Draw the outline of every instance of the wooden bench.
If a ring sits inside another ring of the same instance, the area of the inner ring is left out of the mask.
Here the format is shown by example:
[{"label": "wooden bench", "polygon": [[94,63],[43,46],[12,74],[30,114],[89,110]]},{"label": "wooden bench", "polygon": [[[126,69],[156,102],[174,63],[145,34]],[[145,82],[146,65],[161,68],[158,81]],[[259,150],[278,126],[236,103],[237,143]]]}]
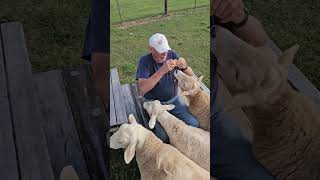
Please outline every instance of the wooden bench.
[{"label": "wooden bench", "polygon": [[91,79],[91,74],[90,67],[87,65],[75,69],[57,70],[35,74],[32,74],[25,43],[23,30],[21,23],[6,23],[1,25],[0,36],[0,104],[1,123],[0,130],[0,175],[2,180],[58,180],[62,169],[66,166],[71,165],[75,168],[81,180],[106,180],[108,176],[108,162],[106,156],[107,142],[105,137],[107,130],[107,118],[105,108],[95,93],[94,85]]}]

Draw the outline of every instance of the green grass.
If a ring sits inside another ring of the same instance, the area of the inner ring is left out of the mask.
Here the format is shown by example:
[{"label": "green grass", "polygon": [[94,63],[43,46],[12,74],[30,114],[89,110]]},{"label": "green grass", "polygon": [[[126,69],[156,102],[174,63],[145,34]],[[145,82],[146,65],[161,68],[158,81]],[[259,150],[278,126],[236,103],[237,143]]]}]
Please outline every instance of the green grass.
[{"label": "green grass", "polygon": [[29,59],[32,65],[33,71],[37,72],[76,66],[84,62],[84,61],[80,59],[87,19],[89,14],[90,2],[85,0],[76,0],[72,1],[62,0],[33,0],[29,1],[17,0],[1,0],[0,5],[0,20],[18,21],[23,24]]},{"label": "green grass", "polygon": [[[138,25],[125,29],[120,29],[112,28],[111,33],[111,68],[117,68],[121,84],[135,82],[135,74],[138,62],[140,56],[148,52],[148,39],[153,33],[158,32],[164,33],[167,37],[171,48],[177,51],[181,56],[186,58],[187,62],[198,76],[204,75],[204,83],[209,87],[210,82],[209,53],[209,7],[196,10],[190,10],[190,14],[180,14],[173,16],[168,19],[151,23],[144,25]],[[138,177],[139,175],[137,166],[135,161],[132,161],[128,166],[124,162],[122,150],[114,151],[111,151],[111,174],[116,174],[113,178],[118,178],[132,174]]]},{"label": "green grass", "polygon": [[[126,21],[143,18],[144,17],[162,14],[164,13],[164,1],[154,0],[133,0],[135,1],[129,0],[111,0],[111,7],[110,5],[111,13],[111,21],[112,23],[116,23],[121,22],[118,8],[118,4],[119,6],[122,21]],[[190,8],[194,8],[195,4],[195,0],[168,0],[168,11],[169,13],[174,11],[186,9]],[[196,0],[196,6],[199,7],[207,5],[209,5],[209,1],[207,0]]]},{"label": "green grass", "polygon": [[300,49],[296,56],[294,64],[298,67],[317,88],[320,89],[320,23],[320,16],[319,12],[320,6],[320,1],[287,0],[277,1],[279,0],[262,1],[246,0],[245,2],[252,15],[256,16],[261,21],[270,37],[271,37],[282,50],[287,49],[294,44],[300,44]]}]

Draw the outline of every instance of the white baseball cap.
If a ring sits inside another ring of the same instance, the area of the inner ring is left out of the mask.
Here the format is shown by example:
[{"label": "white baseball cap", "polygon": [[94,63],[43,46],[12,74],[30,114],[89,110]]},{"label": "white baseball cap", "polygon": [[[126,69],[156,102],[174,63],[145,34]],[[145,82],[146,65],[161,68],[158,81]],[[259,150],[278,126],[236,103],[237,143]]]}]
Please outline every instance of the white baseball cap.
[{"label": "white baseball cap", "polygon": [[158,33],[153,34],[150,38],[149,41],[150,48],[151,47],[155,48],[159,53],[167,52],[165,51],[171,50],[171,49],[168,44],[168,42],[165,36],[165,35]]}]

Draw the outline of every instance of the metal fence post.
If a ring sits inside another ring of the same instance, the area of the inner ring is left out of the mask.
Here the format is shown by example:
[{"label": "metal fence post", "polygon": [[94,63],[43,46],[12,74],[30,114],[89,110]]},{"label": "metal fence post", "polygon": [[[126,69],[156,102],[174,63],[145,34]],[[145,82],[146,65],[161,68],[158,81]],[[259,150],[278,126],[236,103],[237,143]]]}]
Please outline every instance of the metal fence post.
[{"label": "metal fence post", "polygon": [[118,0],[116,0],[117,4],[117,6],[120,18],[120,22],[122,23],[122,18],[119,5]]},{"label": "metal fence post", "polygon": [[167,1],[169,0],[164,0],[164,10],[165,10],[164,14],[167,15],[168,11],[167,8],[168,2]]}]

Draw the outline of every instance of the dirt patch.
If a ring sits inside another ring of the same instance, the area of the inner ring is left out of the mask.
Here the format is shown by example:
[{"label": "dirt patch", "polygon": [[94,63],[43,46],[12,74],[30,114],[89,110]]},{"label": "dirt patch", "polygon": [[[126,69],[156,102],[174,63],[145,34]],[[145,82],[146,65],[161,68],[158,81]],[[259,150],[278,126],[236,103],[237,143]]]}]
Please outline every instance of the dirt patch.
[{"label": "dirt patch", "polygon": [[120,29],[124,29],[138,25],[142,25],[151,23],[162,20],[167,20],[177,16],[183,15],[187,15],[192,14],[201,11],[209,7],[204,6],[206,7],[200,7],[195,9],[191,9],[180,11],[175,12],[171,13],[168,13],[168,15],[159,15],[145,18],[141,19],[124,22],[118,24],[112,25],[112,27]]}]

